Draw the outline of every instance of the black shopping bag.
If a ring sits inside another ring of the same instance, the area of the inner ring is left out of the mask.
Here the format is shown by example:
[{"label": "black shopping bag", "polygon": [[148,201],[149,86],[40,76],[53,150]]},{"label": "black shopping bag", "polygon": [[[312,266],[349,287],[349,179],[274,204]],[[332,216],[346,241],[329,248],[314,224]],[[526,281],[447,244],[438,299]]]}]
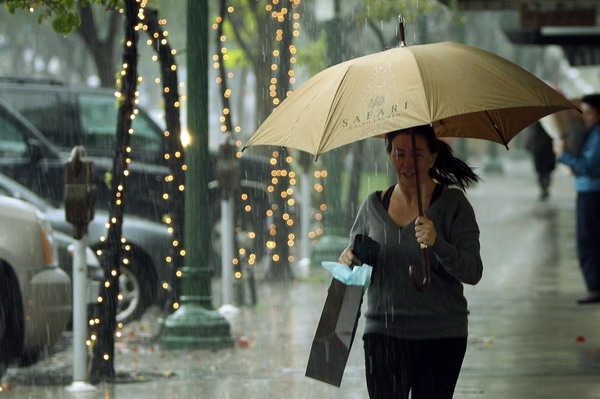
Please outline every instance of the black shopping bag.
[{"label": "black shopping bag", "polygon": [[[356,331],[363,299],[364,286],[353,286],[345,284],[333,278],[329,288],[328,293],[312,344],[305,376],[339,387],[341,382],[352,344]],[[378,243],[364,235],[356,235],[354,243],[354,253],[365,263],[375,267],[379,247]]]}]

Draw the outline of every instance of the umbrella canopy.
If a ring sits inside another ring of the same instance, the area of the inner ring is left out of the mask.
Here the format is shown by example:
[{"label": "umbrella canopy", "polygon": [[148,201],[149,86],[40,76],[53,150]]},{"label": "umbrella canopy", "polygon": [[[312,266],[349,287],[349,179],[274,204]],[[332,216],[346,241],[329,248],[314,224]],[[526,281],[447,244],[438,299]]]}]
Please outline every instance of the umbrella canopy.
[{"label": "umbrella canopy", "polygon": [[519,66],[490,52],[454,42],[443,42],[431,44],[399,47],[340,63],[324,70],[312,77],[280,104],[250,138],[245,147],[256,145],[269,145],[295,148],[317,155],[346,144],[370,137],[383,135],[395,130],[433,123],[437,136],[479,138],[506,144],[521,130],[542,117],[561,110],[576,108],[573,104],[545,83]]}]

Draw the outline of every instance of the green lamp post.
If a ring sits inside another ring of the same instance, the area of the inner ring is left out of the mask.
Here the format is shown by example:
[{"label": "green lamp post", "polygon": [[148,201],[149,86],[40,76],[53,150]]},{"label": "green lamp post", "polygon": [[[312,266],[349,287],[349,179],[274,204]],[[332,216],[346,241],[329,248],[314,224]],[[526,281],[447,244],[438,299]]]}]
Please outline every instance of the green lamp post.
[{"label": "green lamp post", "polygon": [[187,40],[188,88],[188,128],[191,140],[185,151],[187,169],[186,174],[185,219],[184,241],[186,252],[182,278],[180,307],[166,319],[163,333],[160,338],[161,347],[168,349],[185,349],[192,348],[209,349],[231,347],[234,343],[228,322],[212,307],[211,282],[211,273],[208,264],[210,245],[210,230],[208,206],[208,41],[208,0],[188,0]]}]

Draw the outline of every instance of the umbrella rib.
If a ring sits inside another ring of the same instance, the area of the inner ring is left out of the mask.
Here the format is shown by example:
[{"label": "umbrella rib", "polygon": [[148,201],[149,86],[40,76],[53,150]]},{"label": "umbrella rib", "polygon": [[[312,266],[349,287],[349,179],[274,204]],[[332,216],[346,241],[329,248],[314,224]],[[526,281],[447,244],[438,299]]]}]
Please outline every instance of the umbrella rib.
[{"label": "umbrella rib", "polygon": [[488,117],[498,136],[501,142],[506,148],[508,150],[509,150],[508,143],[505,138],[504,136],[491,116],[490,112],[486,110],[485,113]]}]

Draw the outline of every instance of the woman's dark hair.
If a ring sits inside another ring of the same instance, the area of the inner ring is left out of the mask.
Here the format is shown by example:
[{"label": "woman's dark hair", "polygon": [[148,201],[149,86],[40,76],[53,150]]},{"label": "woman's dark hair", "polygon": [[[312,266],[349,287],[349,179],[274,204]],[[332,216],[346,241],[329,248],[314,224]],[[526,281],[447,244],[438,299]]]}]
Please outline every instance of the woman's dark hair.
[{"label": "woman's dark hair", "polygon": [[585,95],[581,98],[581,102],[589,105],[594,108],[596,112],[600,113],[600,94],[596,93],[593,94]]},{"label": "woman's dark hair", "polygon": [[437,138],[432,125],[423,125],[415,127],[394,131],[387,134],[385,138],[386,142],[386,149],[389,155],[392,150],[392,142],[394,138],[401,134],[415,134],[424,138],[431,153],[438,153],[433,166],[429,171],[429,175],[438,182],[445,185],[455,185],[459,187],[464,191],[471,184],[479,181],[480,177],[463,161],[453,156],[453,151],[449,144]]}]

